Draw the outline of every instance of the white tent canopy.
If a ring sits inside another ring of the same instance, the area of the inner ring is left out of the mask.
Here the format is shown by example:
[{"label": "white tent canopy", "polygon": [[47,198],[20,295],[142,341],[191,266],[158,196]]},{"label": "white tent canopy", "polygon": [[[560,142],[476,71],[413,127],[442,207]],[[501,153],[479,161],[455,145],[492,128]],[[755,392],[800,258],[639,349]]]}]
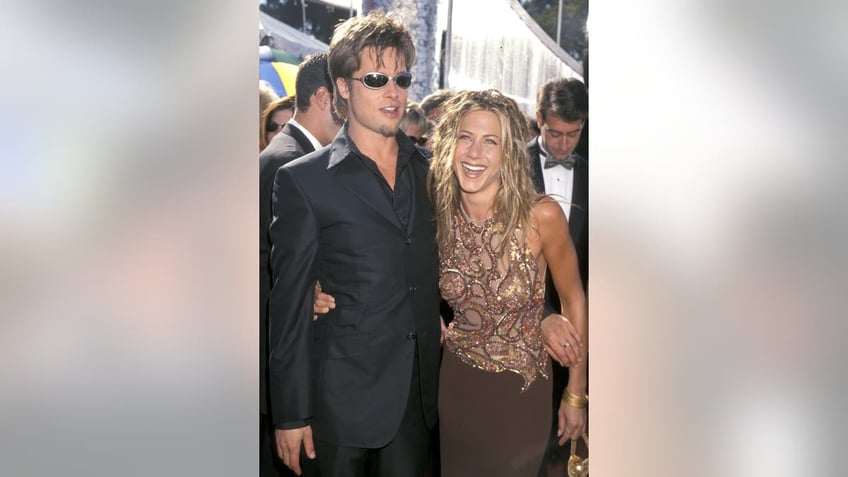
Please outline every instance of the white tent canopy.
[{"label": "white tent canopy", "polygon": [[260,11],[260,30],[264,29],[266,33],[271,35],[273,39],[273,48],[281,50],[301,57],[318,52],[327,52],[330,46],[276,19],[265,13]]},{"label": "white tent canopy", "polygon": [[546,82],[555,78],[577,78],[582,80],[582,66],[555,43],[536,23],[516,0],[500,0],[487,2],[485,22],[480,20],[479,2],[472,0],[452,0],[447,50],[447,87],[453,89],[470,89],[495,88],[514,98],[526,114],[534,114],[536,92]]}]

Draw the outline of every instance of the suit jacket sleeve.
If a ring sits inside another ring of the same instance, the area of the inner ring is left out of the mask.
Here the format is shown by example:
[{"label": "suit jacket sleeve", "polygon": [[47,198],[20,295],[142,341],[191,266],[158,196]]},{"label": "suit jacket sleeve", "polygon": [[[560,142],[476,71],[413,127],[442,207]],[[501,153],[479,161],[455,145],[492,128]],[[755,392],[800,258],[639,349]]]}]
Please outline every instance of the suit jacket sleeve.
[{"label": "suit jacket sleeve", "polygon": [[318,248],[318,230],[315,216],[309,202],[300,185],[288,169],[280,168],[276,174],[273,197],[274,219],[270,227],[271,249],[270,258],[273,280],[269,303],[269,325],[271,412],[275,426],[279,428],[299,427],[305,424],[312,414],[311,346],[312,342],[312,318],[315,276],[314,271]]}]

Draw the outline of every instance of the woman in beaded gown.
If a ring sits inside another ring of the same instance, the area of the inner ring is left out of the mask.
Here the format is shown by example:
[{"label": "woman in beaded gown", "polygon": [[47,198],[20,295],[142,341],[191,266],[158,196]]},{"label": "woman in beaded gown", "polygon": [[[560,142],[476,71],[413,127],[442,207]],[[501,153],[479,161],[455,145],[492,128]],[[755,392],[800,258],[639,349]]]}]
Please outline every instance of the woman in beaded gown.
[{"label": "woman in beaded gown", "polygon": [[550,428],[550,404],[549,355],[542,337],[542,321],[567,319],[559,314],[544,315],[545,271],[549,266],[563,304],[562,312],[581,335],[569,351],[578,353],[566,390],[572,399],[562,401],[558,412],[560,444],[583,433],[586,418],[585,406],[581,406],[586,387],[585,348],[579,345],[588,341],[586,303],[565,216],[556,201],[533,193],[525,144],[526,128],[525,118],[513,100],[494,90],[460,92],[447,104],[434,138],[434,155],[428,182],[436,216],[440,263],[440,288],[443,298],[454,308],[454,319],[443,332],[445,349],[441,372],[439,401],[442,477],[486,476],[525,477],[549,475],[543,457]]}]

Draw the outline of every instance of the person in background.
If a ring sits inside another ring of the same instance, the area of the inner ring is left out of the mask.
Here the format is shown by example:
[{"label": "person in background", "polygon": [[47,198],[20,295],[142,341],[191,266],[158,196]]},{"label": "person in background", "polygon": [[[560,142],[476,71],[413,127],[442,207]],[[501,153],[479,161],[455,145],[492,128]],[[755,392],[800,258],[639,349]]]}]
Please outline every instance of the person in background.
[{"label": "person in background", "polygon": [[263,128],[260,134],[260,152],[265,149],[273,137],[281,130],[288,120],[292,118],[294,114],[296,102],[296,97],[292,95],[277,99],[271,102],[265,109],[262,114],[262,120]]},{"label": "person in background", "polygon": [[429,139],[432,132],[433,126],[432,122],[427,118],[423,110],[417,102],[408,102],[405,113],[400,123],[400,129],[417,145],[423,147],[428,147]]},{"label": "person in background", "polygon": [[262,116],[267,106],[273,101],[279,99],[278,95],[271,85],[267,81],[261,80],[259,82],[259,125],[260,131],[264,126]]},{"label": "person in background", "polygon": [[264,111],[267,106],[273,101],[280,98],[268,81],[260,80],[259,83],[259,103],[260,121],[261,119],[261,115]]},{"label": "person in background", "polygon": [[[586,418],[586,381],[587,305],[565,216],[555,199],[534,192],[527,165],[527,122],[514,100],[495,90],[458,92],[446,102],[433,139],[433,158],[427,186],[434,205],[440,261],[440,292],[454,310],[454,319],[446,329],[439,398],[442,477],[479,476],[502,477],[549,475],[545,458],[550,422],[550,359],[561,347],[569,353],[570,376],[557,412],[559,444],[583,434]],[[543,326],[550,321],[571,323],[578,333],[551,346],[543,337]],[[549,272],[563,305],[560,310],[548,313],[545,309],[545,274]]]},{"label": "person in background", "polygon": [[[526,145],[535,188],[557,199],[569,222],[569,233],[576,250],[580,277],[584,290],[588,292],[588,161],[575,151],[580,143],[581,134],[588,119],[588,93],[581,80],[561,78],[549,81],[542,86],[537,94],[536,119],[540,129],[540,134]],[[553,382],[552,413],[555,421],[559,398],[569,379],[569,370],[553,362]],[[552,422],[549,446],[549,465],[565,468],[568,452],[558,445],[555,433],[555,422]],[[549,274],[546,278],[547,282],[546,305],[549,309],[559,309],[560,299],[555,288],[551,286],[552,278]],[[579,453],[586,454],[585,444],[581,439],[578,443]]]},{"label": "person in background", "polygon": [[272,194],[274,178],[278,168],[291,161],[323,147],[330,143],[341,127],[341,121],[334,112],[333,101],[334,88],[329,76],[326,52],[308,56],[300,63],[295,80],[297,95],[294,115],[260,154],[259,186],[260,290],[260,476],[293,475],[277,457],[274,429],[272,422],[273,410],[269,407],[267,364],[269,359],[267,338],[268,318],[268,299],[273,281],[269,261],[271,245],[269,229],[272,218]]},{"label": "person in background", "polygon": [[529,140],[535,139],[541,132],[538,122],[535,117],[527,115],[526,118],[530,132],[530,136]]},{"label": "person in background", "polygon": [[421,102],[421,106],[427,118],[435,124],[443,112],[443,105],[455,92],[449,89],[439,89],[425,97]]}]

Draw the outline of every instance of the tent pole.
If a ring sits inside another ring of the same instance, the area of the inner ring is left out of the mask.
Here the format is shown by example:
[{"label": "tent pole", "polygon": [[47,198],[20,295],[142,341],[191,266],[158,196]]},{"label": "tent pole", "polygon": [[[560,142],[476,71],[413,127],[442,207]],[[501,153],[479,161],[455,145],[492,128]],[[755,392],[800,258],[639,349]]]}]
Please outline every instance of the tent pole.
[{"label": "tent pole", "polygon": [[452,24],[453,4],[453,0],[449,0],[448,2],[447,25],[444,45],[442,45],[445,51],[443,60],[444,62],[443,67],[444,75],[442,79],[443,84],[443,88],[449,89],[450,63],[452,38]]},{"label": "tent pole", "polygon": [[558,46],[562,47],[561,40],[561,34],[562,16],[563,0],[559,0],[558,14],[557,21],[557,42]]}]

